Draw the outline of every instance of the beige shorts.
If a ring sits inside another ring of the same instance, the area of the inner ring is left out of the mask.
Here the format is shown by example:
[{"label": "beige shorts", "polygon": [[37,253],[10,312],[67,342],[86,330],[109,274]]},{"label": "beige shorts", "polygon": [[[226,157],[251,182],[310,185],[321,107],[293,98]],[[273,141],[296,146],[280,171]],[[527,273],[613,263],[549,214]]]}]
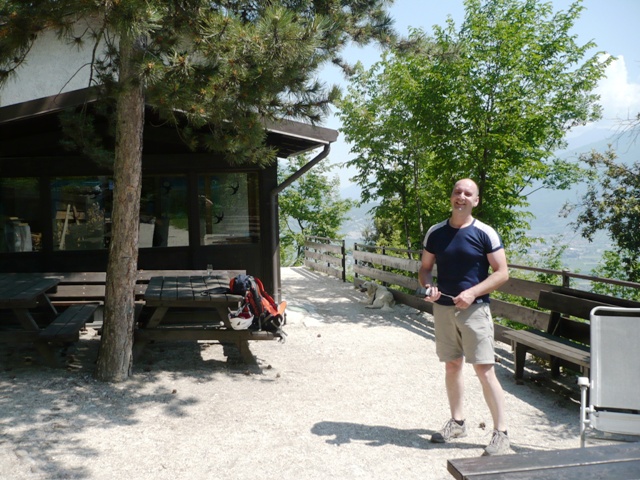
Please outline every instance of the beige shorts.
[{"label": "beige shorts", "polygon": [[444,306],[437,304],[433,305],[434,322],[435,326],[436,352],[440,361],[445,362],[456,360],[464,356],[467,363],[474,364],[495,364],[494,337],[494,325],[488,303],[476,303],[463,310],[458,310],[453,306]]}]

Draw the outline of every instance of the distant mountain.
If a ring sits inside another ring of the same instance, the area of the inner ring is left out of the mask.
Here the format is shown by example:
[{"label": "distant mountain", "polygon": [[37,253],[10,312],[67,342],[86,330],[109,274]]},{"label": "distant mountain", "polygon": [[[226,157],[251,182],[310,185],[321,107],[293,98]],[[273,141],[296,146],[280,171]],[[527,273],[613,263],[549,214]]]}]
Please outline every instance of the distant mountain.
[{"label": "distant mountain", "polygon": [[[586,191],[586,184],[582,183],[574,186],[570,189],[564,191],[542,190],[536,191],[529,196],[530,210],[536,217],[536,221],[532,222],[532,231],[546,234],[563,233],[570,220],[559,218],[558,214],[565,202],[578,203]],[[558,152],[561,158],[578,161],[579,155],[593,151],[605,152],[609,145],[616,151],[619,160],[624,163],[629,164],[640,161],[640,140],[636,142],[632,136],[627,135],[622,137],[614,137],[593,142],[574,149]]]},{"label": "distant mountain", "polygon": [[[341,186],[340,191],[341,198],[348,199],[360,200],[361,193],[361,189],[358,185],[351,183],[347,183]],[[344,177],[341,179],[344,180]]]},{"label": "distant mountain", "polygon": [[343,224],[339,232],[345,236],[345,242],[349,248],[354,244],[352,243],[362,242],[363,231],[372,224],[372,217],[369,211],[377,205],[374,203],[368,203],[360,206],[352,208],[349,212],[347,219]]}]

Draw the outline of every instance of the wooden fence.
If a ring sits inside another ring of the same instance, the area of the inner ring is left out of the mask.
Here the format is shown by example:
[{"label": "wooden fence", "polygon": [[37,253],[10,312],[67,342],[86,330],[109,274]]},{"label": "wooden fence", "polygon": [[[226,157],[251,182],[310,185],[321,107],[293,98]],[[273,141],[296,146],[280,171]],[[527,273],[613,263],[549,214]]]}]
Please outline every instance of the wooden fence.
[{"label": "wooden fence", "polygon": [[[413,294],[418,287],[418,272],[420,265],[420,251],[355,244],[352,252],[353,262],[354,285],[358,285],[364,281],[362,277],[379,282],[391,290],[397,302],[431,313],[432,305]],[[585,275],[564,270],[557,270],[508,264],[513,276],[498,291],[518,297],[537,301],[541,291],[551,291],[556,285],[518,278],[516,272],[533,272],[556,276],[563,287],[570,287],[573,279],[585,280],[591,282],[613,284],[631,288],[640,289],[640,284],[636,283]],[[305,244],[305,266],[329,274],[346,281],[346,267],[348,263],[344,242],[310,236]],[[494,295],[491,302],[494,317],[507,319],[513,322],[543,330],[549,321],[549,312],[497,299]],[[502,333],[509,328],[501,323],[496,323],[496,340],[506,341]]]},{"label": "wooden fence", "polygon": [[346,282],[346,250],[344,240],[337,240],[323,237],[311,236],[305,237],[305,254],[304,265],[311,269],[319,271],[342,280]]}]

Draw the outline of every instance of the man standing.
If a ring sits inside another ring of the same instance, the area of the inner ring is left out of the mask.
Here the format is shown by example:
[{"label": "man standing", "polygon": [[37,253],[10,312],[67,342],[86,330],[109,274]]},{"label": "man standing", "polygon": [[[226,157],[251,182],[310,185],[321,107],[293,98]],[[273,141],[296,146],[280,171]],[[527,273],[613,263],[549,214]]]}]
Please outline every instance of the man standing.
[{"label": "man standing", "polygon": [[[431,442],[442,443],[467,435],[463,405],[464,388],[462,371],[464,359],[473,366],[482,387],[483,394],[493,420],[493,436],[483,455],[492,455],[510,453],[510,447],[504,410],[504,393],[495,373],[494,330],[489,304],[489,294],[507,281],[509,277],[506,256],[502,242],[495,230],[472,216],[472,209],[479,204],[479,190],[477,184],[470,179],[462,179],[455,184],[450,198],[452,209],[450,218],[431,227],[425,236],[419,278],[420,285],[430,289],[425,300],[434,303],[433,310],[435,329],[436,352],[441,362],[445,362],[445,381],[451,416],[441,431],[432,435]],[[438,286],[434,285],[432,271],[436,263]]]}]

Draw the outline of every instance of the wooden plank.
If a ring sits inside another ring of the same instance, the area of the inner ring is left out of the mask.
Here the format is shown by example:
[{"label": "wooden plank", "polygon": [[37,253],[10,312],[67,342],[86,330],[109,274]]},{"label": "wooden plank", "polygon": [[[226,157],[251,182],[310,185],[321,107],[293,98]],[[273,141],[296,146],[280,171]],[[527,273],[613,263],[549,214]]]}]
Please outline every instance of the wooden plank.
[{"label": "wooden plank", "polygon": [[507,319],[516,321],[518,323],[532,327],[541,330],[546,330],[549,323],[549,313],[531,308],[502,301],[491,297],[491,312],[494,317],[503,317]]},{"label": "wooden plank", "polygon": [[[218,288],[219,284],[212,281],[210,282],[204,277],[192,277],[192,286],[193,300],[191,301],[198,302],[211,302],[211,297],[215,297],[219,295],[225,295],[220,293],[216,295],[213,291],[213,289]],[[224,287],[228,292],[228,286]]]},{"label": "wooden plank", "polygon": [[556,336],[566,338],[580,343],[589,344],[591,340],[590,335],[590,322],[578,321],[562,317],[561,317],[551,333]]},{"label": "wooden plank", "polygon": [[392,288],[388,288],[393,295],[397,303],[401,303],[409,306],[418,310],[426,312],[432,315],[433,311],[433,303],[425,301],[421,298],[414,295],[401,292]]},{"label": "wooden plank", "polygon": [[543,284],[538,282],[522,279],[510,277],[508,281],[499,288],[498,291],[517,296],[527,298],[533,300],[538,300],[541,291],[549,291],[553,288],[551,285]]},{"label": "wooden plank", "polygon": [[61,285],[104,285],[106,282],[106,272],[49,272],[42,275],[51,278],[55,278],[59,279]]},{"label": "wooden plank", "polygon": [[340,279],[342,278],[342,271],[332,267],[310,261],[305,260],[305,266],[311,269],[317,270]]},{"label": "wooden plank", "polygon": [[229,288],[231,278],[223,278],[214,274],[213,276],[204,276],[203,279],[207,290],[212,290],[216,288]]},{"label": "wooden plank", "polygon": [[408,272],[417,274],[421,264],[420,260],[409,259],[407,258],[392,257],[385,255],[370,252],[354,251],[353,254],[355,261],[362,261],[385,266],[392,268],[404,270]]},{"label": "wooden plank", "polygon": [[[48,272],[42,274],[43,277],[52,278],[58,278],[61,285],[100,285],[106,283],[106,272]],[[207,270],[139,270],[137,273],[137,284],[148,284],[152,277],[177,276],[206,275]],[[210,278],[217,278],[227,282],[232,278],[242,273],[247,273],[243,270],[214,270]],[[3,279],[0,278],[0,285]]]},{"label": "wooden plank", "polygon": [[[198,281],[196,277],[179,276],[175,277],[176,287],[176,299],[189,302],[194,300],[194,281],[196,284],[196,289]],[[200,291],[204,289],[204,285],[202,283],[202,277],[200,277]],[[165,283],[168,278],[173,278],[171,277],[165,277]]]},{"label": "wooden plank", "polygon": [[595,302],[601,305],[610,305],[631,308],[640,308],[640,302],[610,296],[601,294],[563,287],[554,287],[553,291],[557,293]]},{"label": "wooden plank", "polygon": [[59,282],[57,279],[40,277],[31,275],[27,276],[23,275],[8,275],[0,290],[0,308],[10,308],[23,307],[30,308],[36,306],[38,297],[48,290],[56,286]]},{"label": "wooden plank", "polygon": [[549,333],[535,330],[512,330],[509,332],[508,336],[514,339],[535,343],[536,342],[552,342],[556,344],[569,346],[576,349],[586,352],[590,350],[589,346],[577,343],[565,338],[558,337]]},{"label": "wooden plank", "polygon": [[[461,480],[466,479],[489,478],[551,478],[556,479],[571,478],[579,480],[587,479],[616,478],[632,478],[637,475],[638,469],[633,476],[620,476],[607,474],[606,468],[613,469],[617,464],[625,468],[630,466],[637,467],[640,460],[640,449],[637,444],[621,444],[582,448],[547,451],[529,452],[513,455],[507,455],[451,459],[447,461],[447,469],[454,478]],[[567,469],[574,469],[569,477],[561,472],[569,473]],[[595,472],[596,476],[592,476],[591,472]],[[603,471],[600,467],[606,467]]]},{"label": "wooden plank", "polygon": [[305,241],[304,246],[311,249],[318,251],[325,252],[329,252],[340,255],[343,253],[343,247],[340,245],[336,245],[317,243]]},{"label": "wooden plank", "polygon": [[145,292],[145,298],[148,302],[150,300],[155,301],[160,300],[162,296],[162,292],[164,281],[164,277],[154,277],[150,279]]},{"label": "wooden plank", "polygon": [[471,480],[533,480],[537,479],[546,480],[550,479],[557,480],[589,480],[616,479],[627,479],[638,478],[638,472],[640,472],[640,460],[629,460],[625,461],[617,461],[609,463],[605,463],[565,466],[548,469],[537,470],[522,472],[512,472],[497,474],[483,475],[476,475],[465,477]]},{"label": "wooden plank", "polygon": [[340,265],[342,264],[342,258],[340,257],[333,256],[326,254],[315,252],[306,252],[305,255],[306,258],[324,262],[331,264],[335,264]]},{"label": "wooden plank", "polygon": [[588,299],[584,299],[556,292],[541,291],[538,301],[538,305],[543,308],[584,319],[589,319],[591,310],[597,306],[606,304]]},{"label": "wooden plank", "polygon": [[208,328],[209,329],[200,328],[186,327],[184,328],[171,328],[139,329],[134,332],[135,341],[134,346],[134,356],[139,356],[145,344],[149,341],[217,341],[224,345],[228,344],[232,344],[236,346],[244,362],[248,365],[257,365],[257,361],[251,352],[248,343],[249,340],[274,340],[279,337],[270,332],[253,332],[246,330],[232,330]]},{"label": "wooden plank", "polygon": [[355,273],[366,276],[378,281],[393,285],[402,286],[411,290],[418,289],[419,285],[417,277],[410,277],[397,274],[359,265],[354,265],[353,269]]},{"label": "wooden plank", "polygon": [[178,297],[177,290],[178,285],[176,277],[169,276],[165,276],[163,279],[161,297],[163,302],[176,301]]},{"label": "wooden plank", "polygon": [[90,284],[86,285],[76,284],[68,285],[70,284],[63,284],[57,286],[55,293],[48,293],[47,296],[52,300],[69,299],[88,300],[92,299],[104,301],[105,293],[105,285],[94,285]]},{"label": "wooden plank", "polygon": [[[198,274],[203,275],[207,274],[207,270],[138,270],[137,283],[142,284],[148,283],[152,277],[175,276],[189,276]],[[240,274],[246,274],[246,270],[214,270],[212,273],[212,277],[217,277],[228,283],[230,279]]]},{"label": "wooden plank", "polygon": [[576,344],[569,344],[542,332],[536,332],[521,330],[512,330],[504,333],[505,337],[519,344],[525,345],[533,349],[541,351],[555,357],[559,357],[585,367],[590,367],[590,353],[587,347]]},{"label": "wooden plank", "polygon": [[71,306],[63,312],[48,326],[44,329],[40,331],[39,338],[46,341],[72,341],[77,340],[79,330],[88,322],[92,319],[95,312],[98,306],[97,304],[83,304]]}]

